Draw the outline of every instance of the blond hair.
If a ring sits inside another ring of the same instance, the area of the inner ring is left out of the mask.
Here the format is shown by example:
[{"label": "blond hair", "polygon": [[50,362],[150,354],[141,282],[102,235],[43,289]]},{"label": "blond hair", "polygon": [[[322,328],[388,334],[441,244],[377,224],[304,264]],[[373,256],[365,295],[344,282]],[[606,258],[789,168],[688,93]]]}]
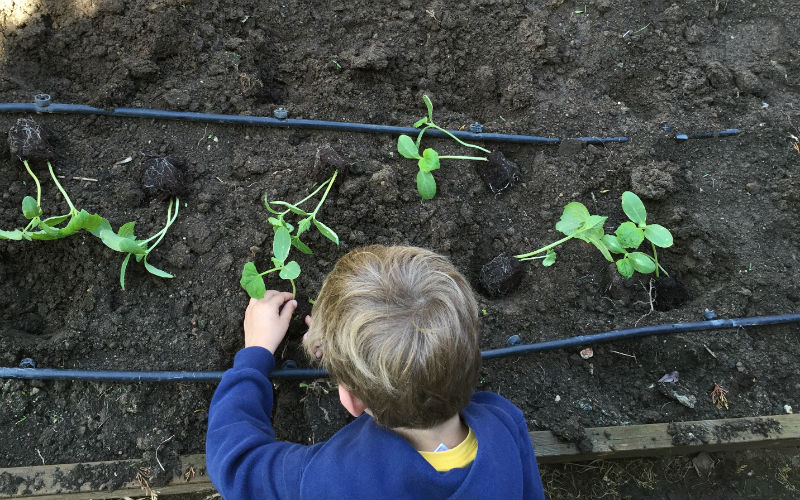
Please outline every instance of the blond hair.
[{"label": "blond hair", "polygon": [[370,246],[351,251],[340,259],[325,281],[312,311],[313,321],[306,338],[306,347],[310,352],[316,344],[323,349],[322,363],[336,381],[365,403],[378,423],[386,427],[429,428],[443,422],[457,413],[467,405],[477,382],[480,366],[478,305],[468,282],[445,257],[421,248]]}]

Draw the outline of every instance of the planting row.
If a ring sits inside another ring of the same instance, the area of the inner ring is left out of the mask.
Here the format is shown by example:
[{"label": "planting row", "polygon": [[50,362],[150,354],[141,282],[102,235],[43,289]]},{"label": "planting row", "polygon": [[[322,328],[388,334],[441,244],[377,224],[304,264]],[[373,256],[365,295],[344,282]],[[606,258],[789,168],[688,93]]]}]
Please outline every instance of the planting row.
[{"label": "planting row", "polygon": [[[20,229],[0,230],[0,239],[36,241],[65,238],[82,230],[96,236],[104,245],[124,255],[120,269],[120,286],[125,289],[125,273],[132,256],[154,275],[164,278],[174,277],[149,263],[146,258],[161,242],[179,214],[181,196],[186,194],[180,163],[171,158],[147,156],[142,182],[144,190],[149,196],[167,201],[166,222],[159,231],[143,240],[134,234],[135,220],[123,224],[115,231],[108,220],[96,213],[76,208],[52,168],[56,156],[42,127],[32,119],[19,119],[9,132],[8,138],[11,154],[17,156],[36,186],[36,197],[29,195],[22,199],[22,213],[28,223]],[[556,228],[564,237],[538,249],[511,256],[501,255],[484,265],[481,271],[481,284],[492,295],[502,295],[512,292],[523,276],[521,262],[539,259],[546,268],[557,262],[555,248],[572,239],[578,239],[595,246],[607,261],[614,262],[619,274],[629,279],[636,272],[645,274],[667,272],[658,262],[658,249],[672,246],[674,240],[669,230],[658,224],[648,223],[646,209],[637,194],[627,191],[622,194],[622,210],[630,220],[620,224],[610,235],[603,229],[607,217],[593,214],[580,202],[566,204]],[[272,273],[289,282],[294,295],[296,280],[302,271],[298,262],[289,258],[292,247],[305,254],[314,253],[300,238],[313,227],[326,238],[338,245],[339,237],[333,229],[319,220],[318,216],[345,161],[325,161],[331,168],[330,177],[314,186],[309,194],[297,202],[264,199],[264,205],[271,215],[268,219],[273,231],[271,268],[259,272],[254,262],[247,262],[243,268],[240,283],[250,297],[262,298],[266,289],[265,276]],[[428,96],[423,96],[428,114],[413,125],[420,130],[415,140],[406,134],[398,137],[397,148],[402,157],[418,160],[417,189],[422,200],[432,199],[436,193],[436,183],[432,172],[440,168],[443,158],[488,162],[477,169],[491,191],[497,194],[511,187],[519,169],[499,151],[492,151],[461,140],[433,122],[433,106]],[[482,151],[486,156],[441,155],[432,148],[420,149],[424,133],[431,128],[445,133],[461,146]],[[42,189],[35,168],[45,168],[69,207],[68,214],[45,217],[41,197]],[[318,155],[338,157],[334,150],[327,146]],[[644,244],[652,253],[638,250]],[[308,203],[318,198],[312,209]]]}]

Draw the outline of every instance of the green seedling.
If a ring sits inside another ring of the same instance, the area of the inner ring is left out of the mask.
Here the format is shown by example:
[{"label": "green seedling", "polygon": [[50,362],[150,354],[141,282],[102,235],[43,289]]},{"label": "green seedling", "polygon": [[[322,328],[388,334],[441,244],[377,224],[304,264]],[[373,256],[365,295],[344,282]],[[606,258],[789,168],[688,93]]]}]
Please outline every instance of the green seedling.
[{"label": "green seedling", "polygon": [[[311,224],[325,237],[339,245],[339,237],[332,229],[317,219],[317,215],[328,195],[339,171],[337,171],[310,194],[298,202],[294,204],[279,200],[269,201],[265,195],[265,208],[276,217],[269,217],[268,220],[274,231],[271,260],[273,267],[260,273],[253,262],[247,262],[243,268],[240,284],[247,292],[250,297],[258,299],[265,297],[266,287],[263,277],[268,274],[278,272],[279,277],[291,283],[293,298],[296,294],[296,289],[294,281],[301,273],[301,268],[295,260],[287,261],[292,246],[305,254],[313,254],[312,250],[300,239],[301,235],[310,229]],[[323,195],[312,212],[303,211],[300,206],[320,192],[325,187]],[[298,222],[296,227],[284,219],[290,213],[304,217]],[[286,208],[282,211],[277,210],[270,205]]]},{"label": "green seedling", "polygon": [[[84,210],[77,210],[55,174],[51,162],[47,162],[49,172],[52,179],[67,203],[70,209],[68,213],[64,215],[50,217],[42,219],[43,211],[41,204],[41,184],[38,178],[33,172],[27,160],[22,160],[25,168],[34,181],[37,191],[36,198],[29,196],[25,196],[22,202],[22,213],[29,222],[24,228],[11,231],[0,230],[0,239],[23,240],[51,240],[63,238],[71,235],[82,229],[91,230],[98,226],[102,218],[96,214],[91,214]],[[65,222],[64,227],[57,227]]]},{"label": "green seedling", "polygon": [[[609,262],[615,262],[618,272],[623,276],[630,279],[636,271],[646,275],[654,272],[658,278],[660,270],[668,274],[658,262],[657,248],[666,248],[672,246],[673,238],[669,230],[660,225],[646,223],[647,212],[639,197],[630,191],[625,191],[622,196],[622,210],[630,220],[620,224],[613,234],[605,234],[603,226],[608,217],[591,214],[585,206],[577,201],[567,204],[555,229],[567,236],[537,250],[514,256],[522,261],[541,259],[543,266],[548,267],[554,264],[557,256],[554,248],[573,238],[577,238],[595,246]],[[645,240],[649,241],[653,252],[652,256],[644,252],[636,251]],[[612,254],[623,256],[615,260]]]},{"label": "green seedling", "polygon": [[173,278],[174,276],[154,266],[147,261],[147,257],[163,239],[170,227],[176,221],[179,211],[180,201],[177,196],[169,201],[165,226],[159,231],[145,240],[137,240],[134,234],[135,220],[122,225],[117,232],[114,231],[109,221],[103,218],[98,226],[90,232],[97,237],[108,247],[115,251],[127,254],[123,259],[120,270],[120,287],[125,291],[125,276],[127,267],[131,257],[134,256],[137,262],[142,262],[146,270],[153,275],[163,278]]},{"label": "green seedling", "polygon": [[432,172],[440,168],[440,160],[447,159],[454,159],[480,161],[489,161],[484,157],[463,156],[455,155],[439,155],[437,151],[432,148],[425,148],[420,156],[420,144],[425,131],[432,128],[441,131],[461,145],[467,147],[477,149],[487,154],[492,152],[477,145],[467,143],[461,140],[447,130],[435,124],[433,120],[433,104],[426,94],[422,96],[428,111],[427,115],[416,122],[413,126],[420,129],[416,140],[405,134],[399,136],[397,149],[402,157],[418,160],[417,189],[422,199],[432,199],[436,193],[436,183]]}]

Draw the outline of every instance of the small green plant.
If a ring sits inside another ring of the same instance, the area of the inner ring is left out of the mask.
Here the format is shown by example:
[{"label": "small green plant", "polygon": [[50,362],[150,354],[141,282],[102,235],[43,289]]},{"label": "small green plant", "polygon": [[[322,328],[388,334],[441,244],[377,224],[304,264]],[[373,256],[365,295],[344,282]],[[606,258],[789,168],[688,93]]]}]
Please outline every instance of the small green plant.
[{"label": "small green plant", "polygon": [[[330,228],[317,219],[317,214],[325,201],[339,171],[337,171],[310,194],[298,202],[294,204],[278,200],[270,202],[265,194],[264,200],[266,209],[275,216],[267,218],[274,232],[271,261],[274,267],[260,273],[253,262],[247,262],[243,268],[240,284],[247,292],[250,297],[259,299],[265,297],[266,287],[263,276],[271,273],[278,272],[279,277],[291,283],[293,296],[297,295],[294,281],[301,273],[301,268],[295,260],[287,261],[292,245],[304,254],[313,254],[312,250],[300,240],[300,236],[311,228],[312,223],[321,234],[338,245],[339,241],[338,235]],[[307,212],[298,207],[319,193],[325,187],[324,193],[312,212]],[[284,217],[290,213],[302,216],[296,227],[286,221]],[[282,211],[275,210],[271,205],[286,208]]]},{"label": "small green plant", "polygon": [[[609,262],[615,262],[618,272],[628,279],[636,272],[647,274],[655,272],[658,277],[660,270],[668,274],[658,262],[657,248],[666,248],[672,246],[673,238],[669,230],[658,224],[646,224],[647,213],[644,205],[638,196],[628,190],[622,194],[622,210],[630,220],[620,224],[613,234],[605,234],[603,227],[607,217],[591,214],[585,206],[577,201],[567,204],[555,229],[567,236],[537,250],[514,256],[522,261],[542,259],[542,265],[546,267],[552,266],[556,260],[556,253],[553,249],[571,239],[577,238],[595,246]],[[653,255],[635,250],[646,240],[650,242]],[[612,254],[623,256],[615,260]]]},{"label": "small green plant", "polygon": [[[67,203],[70,209],[68,213],[64,215],[50,217],[42,219],[43,211],[41,203],[41,184],[38,178],[33,172],[27,160],[21,160],[29,175],[33,178],[37,191],[36,199],[28,195],[23,198],[22,205],[22,212],[25,218],[29,220],[28,224],[22,229],[17,229],[10,231],[0,230],[0,239],[23,240],[51,240],[63,238],[73,234],[82,229],[90,230],[98,226],[102,218],[99,215],[76,209],[54,172],[51,163],[47,162],[49,172],[52,179]],[[68,222],[62,227],[57,227],[65,222]]]},{"label": "small green plant", "polygon": [[435,124],[433,120],[433,104],[426,94],[422,96],[428,111],[427,115],[416,122],[413,126],[420,129],[416,140],[405,134],[399,136],[397,148],[399,154],[406,158],[418,160],[417,189],[421,199],[432,199],[436,193],[436,183],[432,172],[440,168],[440,159],[453,159],[483,161],[489,161],[484,157],[449,155],[439,155],[437,151],[432,148],[426,148],[420,156],[419,149],[424,132],[431,128],[441,131],[458,143],[466,147],[477,149],[487,154],[492,152],[480,146],[464,142],[447,130]]},{"label": "small green plant", "polygon": [[[115,233],[109,221],[101,217],[100,224],[90,232],[97,237],[108,247],[115,251],[127,254],[123,259],[120,269],[120,286],[125,291],[125,276],[127,267],[132,254],[138,262],[142,262],[148,272],[162,278],[173,278],[174,276],[154,266],[147,261],[147,257],[163,239],[170,227],[176,221],[179,211],[180,201],[178,197],[169,200],[167,212],[167,218],[165,226],[159,231],[145,240],[137,240],[134,233],[135,220],[122,225]],[[148,245],[152,240],[156,240],[152,244]]]},{"label": "small green plant", "polygon": [[[160,242],[178,215],[179,205],[178,193],[183,192],[182,175],[173,165],[160,159],[156,169],[147,169],[143,186],[145,190],[160,195],[172,195],[167,212],[167,224],[162,230],[146,240],[136,240],[133,232],[135,222],[130,222],[120,227],[119,232],[114,232],[109,221],[100,215],[77,209],[57,177],[49,159],[55,156],[41,127],[32,119],[21,119],[9,130],[9,147],[12,153],[17,155],[36,186],[36,198],[30,195],[23,197],[22,212],[28,223],[24,228],[10,231],[0,230],[0,239],[23,240],[53,240],[67,237],[83,229],[97,237],[111,249],[128,254],[123,261],[120,273],[120,283],[124,291],[125,271],[131,255],[135,255],[137,261],[143,261],[146,269],[154,275],[165,278],[172,278],[173,276],[149,264],[145,258]],[[41,200],[42,190],[40,181],[29,164],[29,159],[45,160],[51,178],[69,207],[68,214],[44,218]],[[153,245],[147,245],[154,240]]]}]

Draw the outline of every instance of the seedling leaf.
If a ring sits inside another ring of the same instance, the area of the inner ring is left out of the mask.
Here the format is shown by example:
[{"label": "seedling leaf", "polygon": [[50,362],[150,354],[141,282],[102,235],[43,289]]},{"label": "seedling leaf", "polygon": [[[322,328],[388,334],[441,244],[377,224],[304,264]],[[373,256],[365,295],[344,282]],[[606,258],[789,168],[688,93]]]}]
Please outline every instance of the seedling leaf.
[{"label": "seedling leaf", "polygon": [[123,224],[120,228],[118,232],[118,236],[125,238],[130,238],[134,237],[134,231],[135,221],[130,221],[130,222]]},{"label": "seedling leaf", "polygon": [[433,114],[433,107],[432,103],[430,99],[427,95],[423,95],[422,98],[427,108],[428,114],[428,119],[432,124],[433,120],[432,116]]},{"label": "seedling leaf", "polygon": [[22,211],[26,219],[30,220],[41,215],[42,213],[41,207],[39,206],[34,198],[30,196],[24,196],[22,203]]},{"label": "seedling leaf", "polygon": [[426,117],[424,117],[422,118],[413,124],[414,129],[415,128],[418,128],[423,125],[426,124],[427,124],[428,118]]},{"label": "seedling leaf", "polygon": [[123,238],[114,232],[108,220],[102,218],[101,223],[95,229],[90,231],[92,234],[101,239],[104,244],[115,251],[127,253],[131,253],[135,255],[145,255],[148,251],[132,238]]},{"label": "seedling leaf", "polygon": [[662,248],[666,248],[673,245],[673,238],[669,230],[662,226],[657,224],[650,224],[645,227],[644,232],[644,236],[655,245]]},{"label": "seedling leaf", "polygon": [[564,209],[560,220],[556,225],[556,229],[569,237],[578,230],[589,220],[590,214],[587,208],[579,202],[570,202]]},{"label": "seedling leaf", "polygon": [[630,261],[634,269],[639,272],[643,274],[648,274],[654,272],[656,268],[656,264],[647,254],[640,252],[632,252],[626,257]]},{"label": "seedling leaf", "polygon": [[644,205],[639,197],[631,191],[625,191],[622,195],[622,209],[629,219],[638,225],[644,225],[646,222],[646,218],[647,214]]},{"label": "seedling leaf", "polygon": [[318,231],[324,236],[335,243],[337,245],[339,245],[339,238],[337,234],[331,229],[327,226],[321,222],[315,219],[313,219],[314,224]]},{"label": "seedling leaf", "polygon": [[400,135],[398,139],[398,151],[403,157],[411,159],[416,159],[420,158],[419,152],[417,146],[414,141],[410,136],[406,135]]},{"label": "seedling leaf", "polygon": [[624,249],[616,236],[605,234],[602,239],[603,242],[610,252],[617,254],[623,254],[627,252]]},{"label": "seedling leaf", "polygon": [[313,254],[312,250],[296,236],[292,236],[292,245],[294,246],[300,251],[305,254]]},{"label": "seedling leaf", "polygon": [[275,233],[273,243],[273,254],[280,262],[284,262],[289,253],[291,245],[291,237],[289,232],[285,227],[279,227]]},{"label": "seedling leaf", "polygon": [[295,261],[291,261],[285,265],[285,267],[279,272],[279,277],[285,280],[291,280],[295,279],[300,275],[301,271],[299,264]]},{"label": "seedling leaf", "polygon": [[632,277],[634,272],[634,267],[632,263],[628,260],[627,255],[626,257],[616,261],[616,264],[618,271],[623,277],[628,278]]},{"label": "seedling leaf", "polygon": [[427,200],[434,198],[436,191],[436,181],[431,173],[420,170],[417,174],[417,186],[418,192],[421,198]]},{"label": "seedling leaf", "polygon": [[601,238],[596,239],[589,240],[601,253],[607,261],[612,262],[614,261],[608,249],[603,242]]},{"label": "seedling leaf", "polygon": [[22,239],[22,231],[17,229],[17,230],[10,231],[0,230],[0,239],[5,239],[16,240],[18,241]]},{"label": "seedling leaf", "polygon": [[303,219],[298,223],[297,232],[295,236],[298,237],[309,229],[311,224],[311,217],[307,217]]},{"label": "seedling leaf", "polygon": [[548,250],[544,260],[543,259],[542,264],[545,268],[546,267],[552,266],[556,261],[556,254],[557,253],[552,250]]},{"label": "seedling leaf", "polygon": [[127,254],[123,260],[120,270],[120,284],[123,291],[125,290],[125,277],[126,269],[132,254]]},{"label": "seedling leaf", "polygon": [[624,222],[619,226],[615,232],[619,242],[624,248],[631,248],[633,249],[638,248],[644,239],[644,232],[640,229],[632,222]]},{"label": "seedling leaf", "polygon": [[251,298],[260,299],[264,297],[266,291],[266,287],[263,279],[256,269],[255,264],[251,262],[247,262],[244,266],[240,280],[240,284],[246,291]]},{"label": "seedling leaf", "polygon": [[56,226],[61,223],[70,218],[71,214],[66,214],[68,215],[50,217],[44,220],[43,222],[52,227]]},{"label": "seedling leaf", "polygon": [[423,153],[423,157],[419,159],[418,164],[421,171],[426,172],[430,172],[440,168],[439,154],[432,148],[426,148]]},{"label": "seedling leaf", "polygon": [[145,256],[143,262],[146,270],[152,274],[162,278],[173,278],[174,276],[148,263]]}]

